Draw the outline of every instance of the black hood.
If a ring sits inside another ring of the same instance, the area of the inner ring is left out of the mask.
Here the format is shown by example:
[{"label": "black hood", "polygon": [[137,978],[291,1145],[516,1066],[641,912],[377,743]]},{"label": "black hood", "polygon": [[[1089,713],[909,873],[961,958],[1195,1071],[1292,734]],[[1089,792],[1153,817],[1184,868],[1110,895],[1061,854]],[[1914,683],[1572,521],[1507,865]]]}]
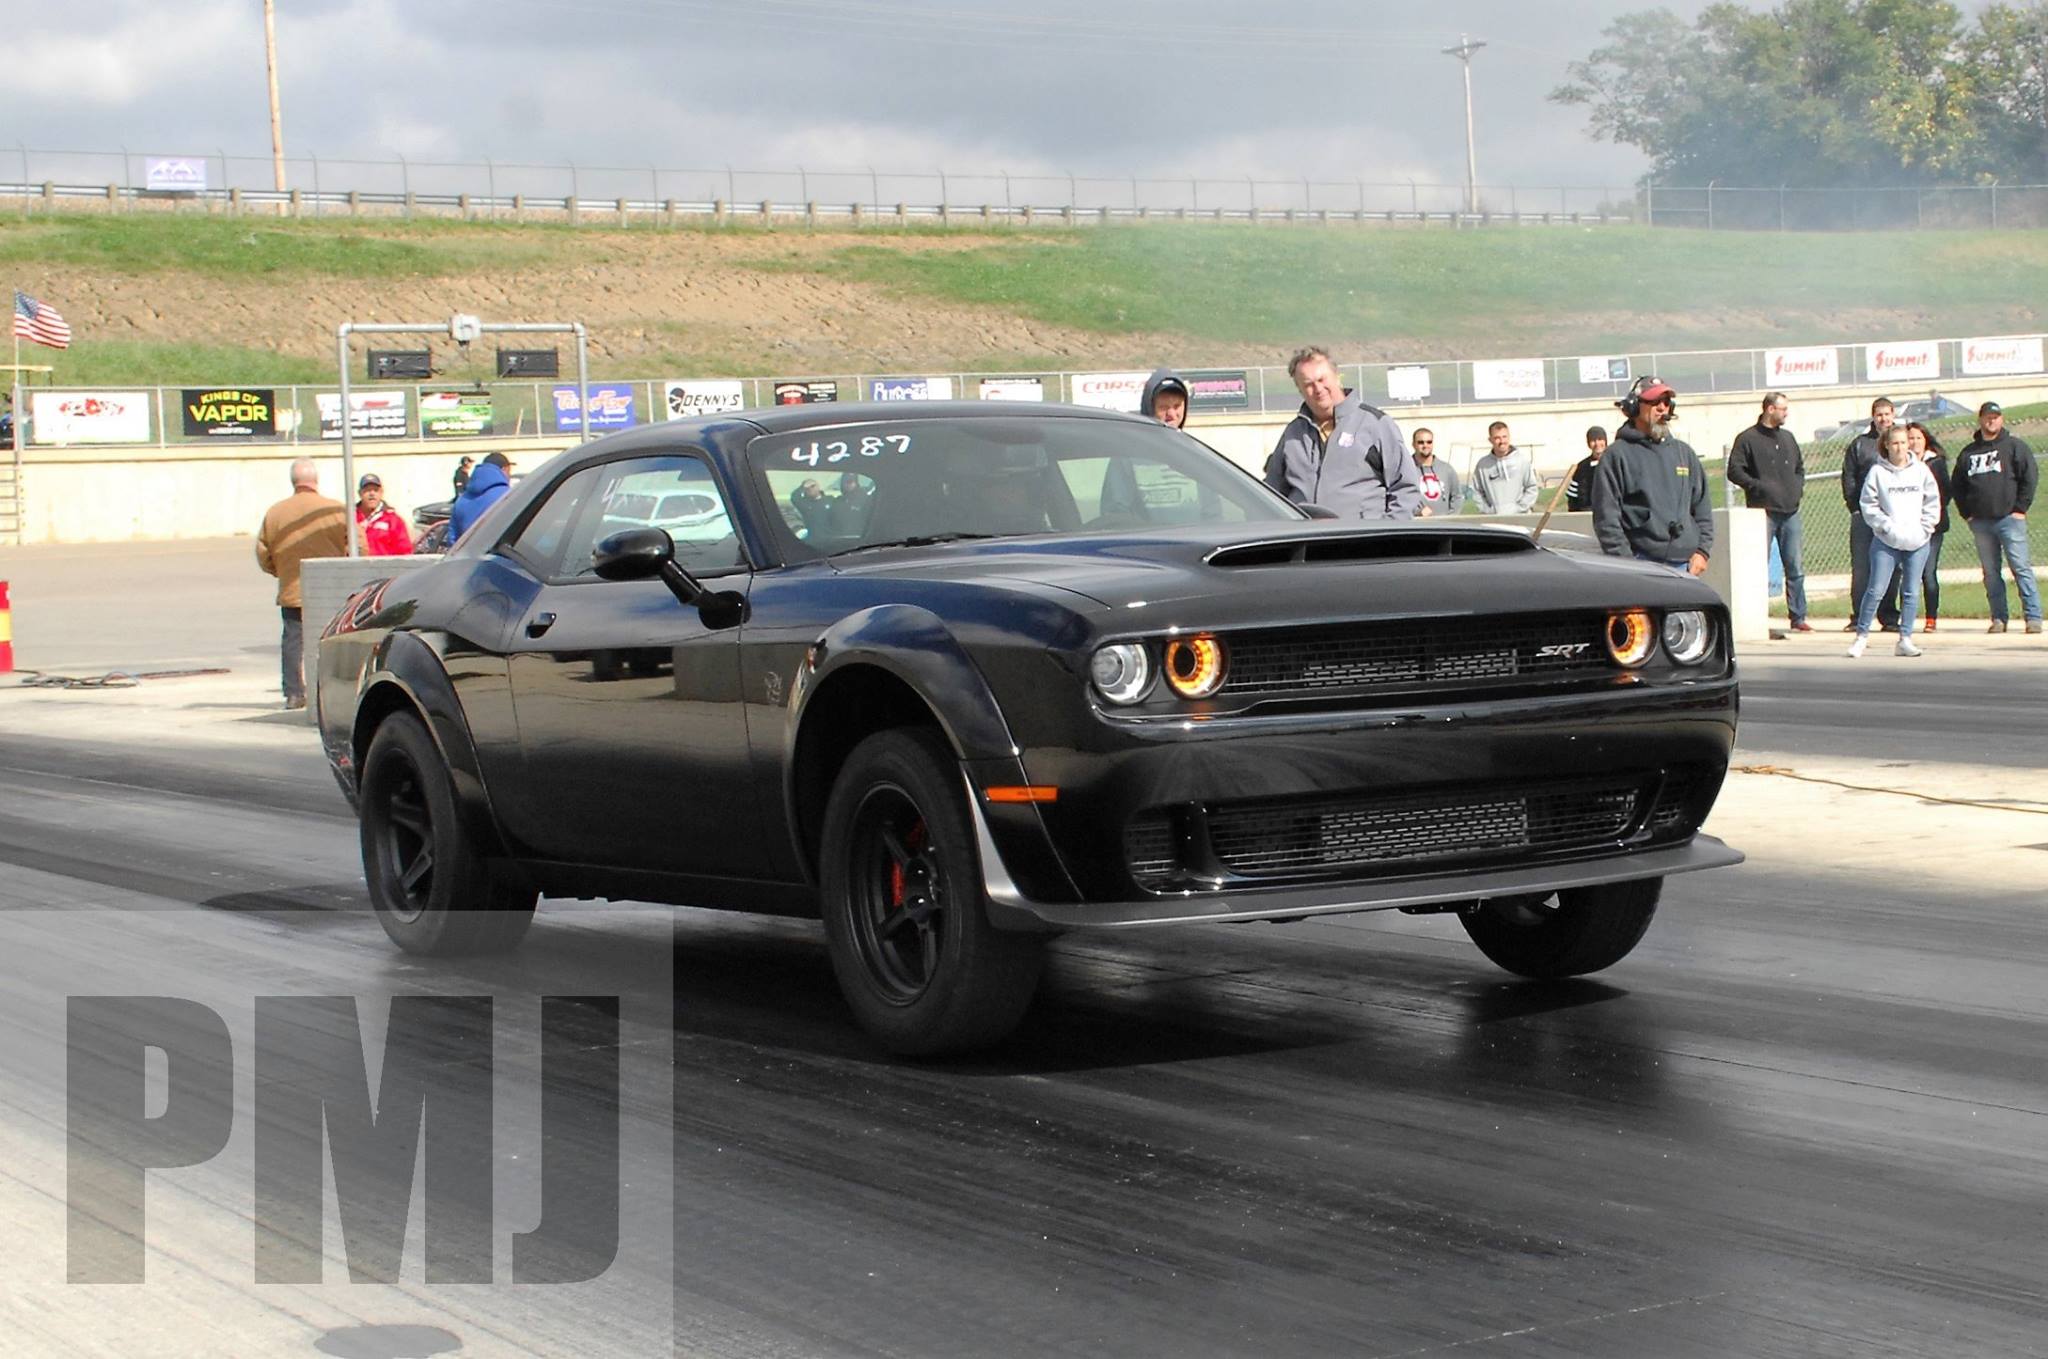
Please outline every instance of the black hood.
[{"label": "black hood", "polygon": [[1163,367],[1154,371],[1148,378],[1142,390],[1139,413],[1150,418],[1156,418],[1154,411],[1156,397],[1163,391],[1177,391],[1189,401],[1191,415],[1192,402],[1188,385],[1182,377],[1171,369]]}]

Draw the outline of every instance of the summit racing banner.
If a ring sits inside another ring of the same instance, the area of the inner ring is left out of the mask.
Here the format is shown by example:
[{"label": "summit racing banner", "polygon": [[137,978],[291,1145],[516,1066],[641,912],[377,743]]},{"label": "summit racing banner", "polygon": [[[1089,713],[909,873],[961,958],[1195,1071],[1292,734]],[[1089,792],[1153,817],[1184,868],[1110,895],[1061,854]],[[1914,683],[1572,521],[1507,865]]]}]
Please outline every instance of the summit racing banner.
[{"label": "summit racing banner", "polygon": [[1939,341],[1915,341],[1867,345],[1863,348],[1866,379],[1873,382],[1902,379],[1938,379],[1941,374]]},{"label": "summit racing banner", "polygon": [[1765,351],[1765,386],[1839,385],[1839,352],[1834,346]]},{"label": "summit racing banner", "polygon": [[182,394],[182,427],[187,438],[252,438],[273,436],[276,431],[275,389],[183,389]]},{"label": "summit racing banner", "polygon": [[1974,376],[1994,376],[2037,373],[2043,370],[2043,342],[2037,337],[1992,337],[1967,339],[1962,342],[1961,367],[1964,374]]},{"label": "summit racing banner", "polygon": [[152,435],[148,393],[140,391],[109,391],[105,392],[34,392],[31,402],[33,443],[58,445],[148,442]]},{"label": "summit racing banner", "polygon": [[[350,392],[349,432],[353,439],[408,438],[410,427],[407,393],[403,388]],[[338,440],[342,438],[340,392],[316,393],[322,440]]]}]

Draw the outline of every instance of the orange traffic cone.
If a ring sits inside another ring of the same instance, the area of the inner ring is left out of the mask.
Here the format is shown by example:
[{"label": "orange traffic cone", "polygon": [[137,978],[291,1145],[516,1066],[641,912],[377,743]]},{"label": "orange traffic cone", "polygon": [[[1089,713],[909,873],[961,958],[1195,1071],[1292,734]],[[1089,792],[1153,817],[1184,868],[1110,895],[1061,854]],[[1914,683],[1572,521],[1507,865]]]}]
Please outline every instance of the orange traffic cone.
[{"label": "orange traffic cone", "polygon": [[11,608],[8,591],[8,582],[0,579],[0,674],[10,673],[14,670],[11,636]]}]

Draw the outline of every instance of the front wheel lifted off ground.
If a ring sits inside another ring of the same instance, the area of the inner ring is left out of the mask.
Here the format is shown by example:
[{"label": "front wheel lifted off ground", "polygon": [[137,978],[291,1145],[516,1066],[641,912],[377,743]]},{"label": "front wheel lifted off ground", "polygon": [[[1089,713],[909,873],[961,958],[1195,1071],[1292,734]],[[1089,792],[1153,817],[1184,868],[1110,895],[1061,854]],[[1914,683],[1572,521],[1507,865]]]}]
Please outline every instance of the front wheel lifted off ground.
[{"label": "front wheel lifted off ground", "polygon": [[1474,942],[1489,959],[1506,970],[1531,978],[1562,978],[1600,971],[1624,958],[1642,938],[1656,911],[1664,880],[1655,878],[1561,890],[1553,895],[1500,898],[1480,903],[1476,910],[1461,913],[1459,919]]},{"label": "front wheel lifted off ground", "polygon": [[1040,937],[1000,931],[990,923],[957,761],[937,734],[926,728],[898,728],[871,735],[853,751],[834,786],[824,820],[820,866],[823,912],[832,963],[840,985],[861,1026],[893,1052],[922,1057],[991,1045],[1015,1029],[1033,995],[1044,956]]},{"label": "front wheel lifted off ground", "polygon": [[413,714],[400,712],[388,717],[378,728],[363,761],[359,800],[361,841],[367,886],[375,915],[393,941],[408,952],[430,955],[484,954],[510,951],[522,941],[535,913],[536,893],[496,879],[460,822],[451,780],[439,751],[423,723]]}]

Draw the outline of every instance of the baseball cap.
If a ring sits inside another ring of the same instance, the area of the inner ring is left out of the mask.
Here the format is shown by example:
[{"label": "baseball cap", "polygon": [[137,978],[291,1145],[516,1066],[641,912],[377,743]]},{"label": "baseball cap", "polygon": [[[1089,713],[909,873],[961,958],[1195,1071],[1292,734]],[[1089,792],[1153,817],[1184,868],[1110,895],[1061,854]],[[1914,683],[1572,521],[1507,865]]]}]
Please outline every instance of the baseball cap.
[{"label": "baseball cap", "polygon": [[2002,407],[1997,401],[1986,401],[1980,405],[1978,412],[1979,416],[1991,414],[2002,414]]},{"label": "baseball cap", "polygon": [[1665,398],[1675,396],[1675,389],[1667,383],[1660,381],[1653,381],[1638,394],[1642,402],[1646,404],[1652,403]]},{"label": "baseball cap", "polygon": [[380,477],[374,473],[365,473],[359,480],[358,486],[359,490],[374,486],[381,489],[383,484]]},{"label": "baseball cap", "polygon": [[494,451],[484,457],[483,462],[487,465],[495,466],[508,471],[513,465],[507,456],[502,452]]}]

